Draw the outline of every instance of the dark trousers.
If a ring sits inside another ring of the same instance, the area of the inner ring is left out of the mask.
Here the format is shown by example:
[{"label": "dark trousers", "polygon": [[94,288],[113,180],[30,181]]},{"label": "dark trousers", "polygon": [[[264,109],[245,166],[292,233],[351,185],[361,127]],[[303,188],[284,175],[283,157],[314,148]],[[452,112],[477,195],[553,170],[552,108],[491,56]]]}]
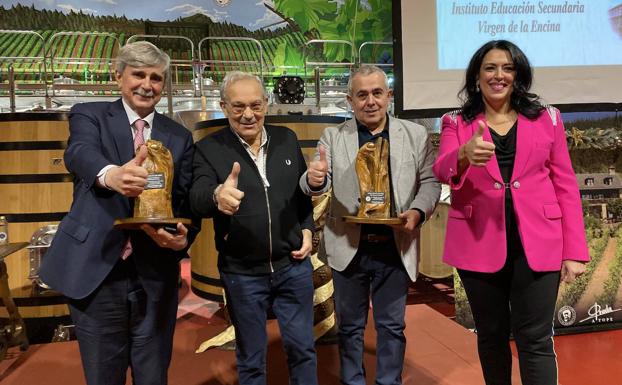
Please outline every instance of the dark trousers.
[{"label": "dark trousers", "polygon": [[132,256],[126,260],[118,262],[108,276],[96,291],[84,299],[70,301],[69,306],[72,319],[76,326],[76,333],[86,379],[89,385],[125,385],[128,367],[132,368],[133,385],[167,385],[167,372],[171,358],[178,295],[176,290],[156,301],[146,294],[138,277]]},{"label": "dark trousers", "polygon": [[401,379],[406,342],[404,334],[405,324],[404,318],[406,301],[410,279],[401,261],[392,239],[387,242],[377,243],[360,242],[357,254],[344,271],[333,270],[334,295],[338,325],[338,335],[341,371],[341,383],[349,385],[365,385],[365,370],[363,364],[364,334],[369,308],[370,294],[372,302],[374,322],[377,334],[376,351],[377,362],[375,385],[398,385],[402,383]]},{"label": "dark trousers", "polygon": [[560,272],[535,272],[530,269],[524,255],[510,256],[502,270],[495,273],[482,273],[462,270],[458,270],[470,304],[477,330],[478,350],[486,385],[510,385],[512,360],[509,339],[512,331],[517,346],[522,385],[557,385],[557,368],[556,357],[553,346],[553,318],[560,276]]},{"label": "dark trousers", "polygon": [[236,352],[238,376],[241,385],[266,385],[266,361],[267,339],[266,327],[267,311],[271,307],[277,319],[287,359],[291,385],[317,385],[317,365],[313,331],[313,293],[312,266],[308,258],[300,262],[296,261],[280,270],[270,274],[256,276],[219,272],[225,291],[228,309],[236,333]]}]

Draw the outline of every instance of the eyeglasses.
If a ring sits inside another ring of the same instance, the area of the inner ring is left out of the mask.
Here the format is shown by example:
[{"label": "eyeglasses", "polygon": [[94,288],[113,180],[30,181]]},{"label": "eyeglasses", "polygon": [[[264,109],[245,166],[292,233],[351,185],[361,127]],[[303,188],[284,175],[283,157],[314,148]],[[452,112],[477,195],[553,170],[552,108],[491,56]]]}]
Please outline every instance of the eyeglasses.
[{"label": "eyeglasses", "polygon": [[249,108],[250,108],[253,113],[259,113],[264,112],[264,102],[262,101],[258,101],[260,102],[255,102],[249,105],[236,103],[232,104],[228,102],[224,102],[230,106],[231,111],[235,114],[239,115],[244,113],[248,107]]}]

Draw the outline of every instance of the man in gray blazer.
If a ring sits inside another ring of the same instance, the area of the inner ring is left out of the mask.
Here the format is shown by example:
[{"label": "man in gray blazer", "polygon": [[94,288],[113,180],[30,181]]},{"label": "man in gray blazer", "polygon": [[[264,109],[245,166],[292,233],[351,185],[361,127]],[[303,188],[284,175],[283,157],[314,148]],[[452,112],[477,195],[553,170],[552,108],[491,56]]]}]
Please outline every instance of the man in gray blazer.
[{"label": "man in gray blazer", "polygon": [[[335,127],[326,128],[319,142],[315,158],[300,179],[301,190],[310,195],[319,195],[332,189],[330,208],[326,221],[321,251],[326,253],[329,264],[333,268],[334,295],[339,328],[338,332],[342,384],[365,385],[365,374],[363,363],[363,338],[371,296],[377,339],[377,352],[376,384],[400,384],[405,348],[404,319],[408,285],[416,279],[419,227],[432,213],[439,199],[440,185],[432,173],[434,154],[424,126],[387,116],[387,110],[392,95],[386,75],[380,68],[373,66],[362,66],[350,76],[347,98],[353,109],[355,117]],[[356,158],[359,148],[367,142],[375,141],[379,136],[389,140],[389,168],[393,215],[403,219],[403,224],[393,226],[345,223],[343,216],[357,214],[360,198],[358,180],[355,169]]]}]

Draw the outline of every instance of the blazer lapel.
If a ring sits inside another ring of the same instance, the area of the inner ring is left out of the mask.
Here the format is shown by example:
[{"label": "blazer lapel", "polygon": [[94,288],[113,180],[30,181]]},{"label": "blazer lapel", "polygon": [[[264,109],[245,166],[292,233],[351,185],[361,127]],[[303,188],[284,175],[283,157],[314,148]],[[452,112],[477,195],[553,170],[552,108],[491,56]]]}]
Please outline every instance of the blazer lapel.
[{"label": "blazer lapel", "polygon": [[[355,118],[352,118],[346,122],[342,128],[343,132],[344,148],[337,148],[337,153],[332,155],[336,157],[346,158],[347,160],[345,164],[352,165],[351,172],[347,172],[347,175],[341,176],[344,177],[351,178],[351,183],[343,183],[344,186],[352,186],[353,189],[351,197],[353,197],[351,203],[356,210],[358,207],[357,199],[360,198],[360,194],[358,177],[355,171],[356,159],[358,153],[359,147],[358,131]],[[345,152],[345,154],[339,154],[339,152]]]},{"label": "blazer lapel", "polygon": [[359,148],[358,132],[355,119],[351,119],[343,126],[344,134],[345,154],[348,159],[348,163],[355,163]]},{"label": "blazer lapel", "polygon": [[151,139],[159,141],[167,148],[170,150],[170,135],[171,137],[170,131],[166,129],[166,122],[159,113],[156,112],[154,117],[152,130],[151,133]]},{"label": "blazer lapel", "polygon": [[120,99],[111,104],[109,111],[109,125],[111,134],[116,148],[119,164],[124,164],[134,157],[132,129],[129,122],[127,115]]},{"label": "blazer lapel", "polygon": [[404,143],[406,139],[404,129],[397,119],[389,118],[389,153],[390,173],[394,190],[397,185],[397,178],[401,173],[401,166],[403,163],[403,155]]},{"label": "blazer lapel", "polygon": [[533,130],[533,123],[519,113],[518,115],[518,123],[517,130],[516,149],[514,165],[512,176],[512,180],[513,180],[520,176],[529,158],[533,145],[533,138],[536,134]]}]

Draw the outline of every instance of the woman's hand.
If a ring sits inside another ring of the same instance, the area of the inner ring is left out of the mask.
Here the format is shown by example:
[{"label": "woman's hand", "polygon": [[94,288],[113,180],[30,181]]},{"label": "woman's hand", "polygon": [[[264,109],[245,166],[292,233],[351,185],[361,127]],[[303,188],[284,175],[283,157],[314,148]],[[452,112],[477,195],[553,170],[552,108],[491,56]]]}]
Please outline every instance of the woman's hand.
[{"label": "woman's hand", "polygon": [[564,260],[562,264],[561,275],[561,280],[564,282],[569,283],[573,281],[578,277],[584,273],[586,268],[584,262],[575,261],[571,260]]},{"label": "woman's hand", "polygon": [[485,130],[485,124],[481,119],[477,122],[479,126],[477,130],[469,141],[460,147],[458,155],[459,167],[460,170],[464,170],[468,164],[479,167],[484,167],[494,154],[495,148],[495,144],[485,141],[483,138],[483,134]]}]

